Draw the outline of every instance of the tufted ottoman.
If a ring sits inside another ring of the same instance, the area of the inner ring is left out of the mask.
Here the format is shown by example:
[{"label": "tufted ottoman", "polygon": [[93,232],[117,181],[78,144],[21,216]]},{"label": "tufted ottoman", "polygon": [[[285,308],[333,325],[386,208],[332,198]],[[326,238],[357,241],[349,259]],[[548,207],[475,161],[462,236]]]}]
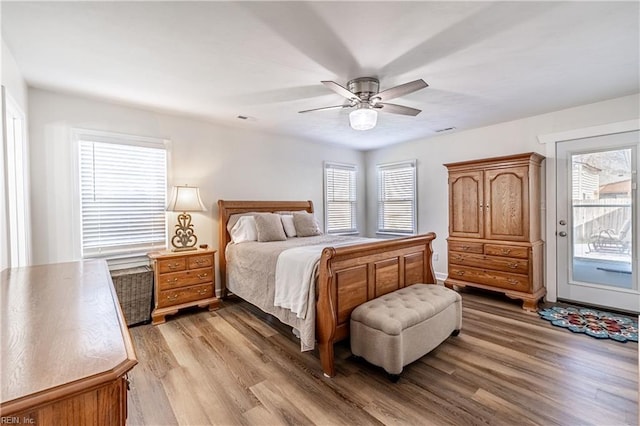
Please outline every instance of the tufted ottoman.
[{"label": "tufted ottoman", "polygon": [[354,355],[362,357],[371,363],[383,368],[395,379],[402,371],[404,366],[420,358],[436,347],[451,335],[457,335],[461,329],[462,317],[461,296],[456,292],[443,286],[431,284],[414,284],[369,301],[359,306],[352,312],[350,326],[351,350]]}]

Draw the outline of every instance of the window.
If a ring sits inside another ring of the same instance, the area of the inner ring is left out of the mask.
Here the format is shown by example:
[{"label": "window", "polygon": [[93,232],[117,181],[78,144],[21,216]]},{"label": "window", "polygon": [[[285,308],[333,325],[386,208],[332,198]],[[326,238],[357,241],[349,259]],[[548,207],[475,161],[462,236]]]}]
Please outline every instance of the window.
[{"label": "window", "polygon": [[116,135],[99,132],[83,131],[76,134],[79,146],[82,257],[117,257],[124,254],[132,255],[166,247],[166,235],[165,216],[167,177],[167,152],[163,141],[147,138]]},{"label": "window", "polygon": [[327,233],[357,233],[356,208],[356,167],[351,165],[332,163],[327,162],[324,166],[325,176],[325,227]]},{"label": "window", "polygon": [[378,188],[378,233],[401,234],[413,234],[417,233],[416,212],[416,160],[407,162],[384,164],[377,166]]}]

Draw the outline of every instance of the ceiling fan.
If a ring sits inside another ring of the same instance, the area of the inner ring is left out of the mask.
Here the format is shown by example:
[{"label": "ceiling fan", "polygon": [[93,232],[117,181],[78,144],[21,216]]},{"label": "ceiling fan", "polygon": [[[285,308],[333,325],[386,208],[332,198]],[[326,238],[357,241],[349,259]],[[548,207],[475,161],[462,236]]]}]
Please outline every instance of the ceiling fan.
[{"label": "ceiling fan", "polygon": [[415,116],[422,110],[400,105],[387,103],[386,101],[426,88],[428,84],[421,79],[407,83],[379,92],[379,80],[372,77],[361,77],[349,81],[346,88],[333,81],[322,81],[321,83],[338,94],[348,99],[349,103],[342,105],[332,106],[300,111],[300,113],[347,108],[357,108],[349,114],[351,128],[358,130],[367,130],[375,127],[377,120],[377,111],[379,110],[396,114]]}]

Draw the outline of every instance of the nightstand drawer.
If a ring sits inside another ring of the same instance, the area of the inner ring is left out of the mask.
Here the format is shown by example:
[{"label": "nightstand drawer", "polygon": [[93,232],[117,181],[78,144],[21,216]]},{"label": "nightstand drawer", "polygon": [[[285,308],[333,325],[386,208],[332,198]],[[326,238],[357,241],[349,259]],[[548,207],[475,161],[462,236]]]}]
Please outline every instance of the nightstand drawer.
[{"label": "nightstand drawer", "polygon": [[207,284],[181,288],[172,290],[161,291],[158,298],[157,305],[159,308],[178,305],[189,302],[213,297],[213,284]]},{"label": "nightstand drawer", "polygon": [[157,269],[158,273],[162,274],[170,272],[184,271],[186,268],[187,262],[185,257],[180,257],[178,258],[162,260],[158,260],[157,265]]},{"label": "nightstand drawer", "polygon": [[212,282],[213,278],[213,268],[205,268],[201,269],[197,269],[174,273],[160,274],[158,278],[158,286],[161,291],[180,287],[184,287]]},{"label": "nightstand drawer", "polygon": [[194,269],[212,267],[214,263],[213,254],[209,254],[207,255],[197,256],[193,256],[188,259],[188,269]]}]

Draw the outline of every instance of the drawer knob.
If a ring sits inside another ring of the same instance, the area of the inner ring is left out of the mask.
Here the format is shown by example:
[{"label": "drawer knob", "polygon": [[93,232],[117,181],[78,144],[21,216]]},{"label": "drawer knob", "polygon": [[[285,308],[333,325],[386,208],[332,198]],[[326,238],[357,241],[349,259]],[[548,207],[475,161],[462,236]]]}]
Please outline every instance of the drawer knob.
[{"label": "drawer knob", "polygon": [[174,263],[172,264],[168,264],[169,269],[175,269],[181,265],[178,263]]},{"label": "drawer knob", "polygon": [[513,262],[508,265],[509,268],[513,269],[517,269],[519,267],[519,263],[517,262]]},{"label": "drawer knob", "polygon": [[503,249],[505,248],[501,249],[501,253],[505,255],[508,255],[511,251],[511,249]]},{"label": "drawer knob", "polygon": [[196,276],[200,279],[205,279],[208,275],[208,273],[202,273],[204,274],[199,274]]},{"label": "drawer knob", "polygon": [[166,282],[170,284],[174,284],[178,282],[178,278],[174,278],[172,279],[167,279]]},{"label": "drawer knob", "polygon": [[464,256],[460,255],[455,255],[455,257],[454,255],[455,259],[460,261],[464,260]]},{"label": "drawer knob", "polygon": [[464,245],[462,246],[462,250],[466,251],[470,249],[470,246]]},{"label": "drawer knob", "polygon": [[207,293],[207,289],[202,289],[198,290],[198,295],[205,295]]},{"label": "drawer knob", "polygon": [[178,294],[172,294],[174,295],[169,295],[167,296],[167,300],[172,301],[173,301],[177,300],[178,296]]},{"label": "drawer knob", "polygon": [[196,259],[195,262],[196,263],[199,265],[201,265],[205,263],[206,263],[208,262],[204,259]]},{"label": "drawer knob", "polygon": [[456,271],[457,275],[459,276],[463,276],[465,273],[465,271]]},{"label": "drawer knob", "polygon": [[511,278],[507,279],[507,281],[509,284],[515,285],[519,284],[519,281],[515,279]]}]

